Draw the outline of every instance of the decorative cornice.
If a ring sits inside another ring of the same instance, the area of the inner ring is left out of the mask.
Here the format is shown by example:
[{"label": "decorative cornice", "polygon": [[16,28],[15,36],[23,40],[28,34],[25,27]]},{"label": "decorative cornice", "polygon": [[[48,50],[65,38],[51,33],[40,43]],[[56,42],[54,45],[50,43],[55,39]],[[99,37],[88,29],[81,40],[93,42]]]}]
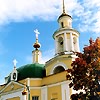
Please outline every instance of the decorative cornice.
[{"label": "decorative cornice", "polygon": [[72,28],[70,29],[62,28],[64,29],[59,29],[54,32],[53,37],[55,40],[55,36],[63,33],[67,32],[71,33],[69,32],[78,33],[75,35],[80,35],[80,33],[76,30]]}]

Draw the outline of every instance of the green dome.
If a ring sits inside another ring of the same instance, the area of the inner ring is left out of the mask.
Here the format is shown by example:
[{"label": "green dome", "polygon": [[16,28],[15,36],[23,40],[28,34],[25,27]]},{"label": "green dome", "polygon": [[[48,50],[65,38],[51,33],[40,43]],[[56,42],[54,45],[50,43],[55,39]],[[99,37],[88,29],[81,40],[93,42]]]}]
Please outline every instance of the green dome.
[{"label": "green dome", "polygon": [[42,78],[46,76],[46,72],[44,66],[44,64],[41,64],[35,63],[33,64],[29,64],[22,66],[17,69],[18,73],[18,77],[17,81],[20,80],[27,78]]}]

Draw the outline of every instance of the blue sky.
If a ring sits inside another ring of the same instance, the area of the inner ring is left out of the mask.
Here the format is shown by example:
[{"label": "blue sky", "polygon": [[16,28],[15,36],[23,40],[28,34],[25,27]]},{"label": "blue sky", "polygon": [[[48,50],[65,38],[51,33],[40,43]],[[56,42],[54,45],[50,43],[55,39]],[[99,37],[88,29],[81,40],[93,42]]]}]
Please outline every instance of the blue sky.
[{"label": "blue sky", "polygon": [[[41,49],[42,53],[43,61],[45,61],[50,58],[53,57],[54,53],[54,41],[52,37],[53,34],[55,30],[59,28],[57,21],[58,16],[62,13],[62,0],[6,0],[0,0],[0,84],[4,83],[4,77],[9,75],[9,74],[13,69],[13,59],[14,59],[18,60],[17,67],[19,67],[25,64],[32,63],[32,50],[34,49],[32,46],[35,41],[35,37],[34,30],[38,29],[40,33],[39,36],[39,41],[41,44]],[[99,36],[100,36],[100,0],[65,0],[66,12],[72,16],[73,18],[73,28],[74,28],[80,32],[80,37],[79,39],[81,52],[84,45],[88,44],[88,41],[91,36],[94,39]]]}]

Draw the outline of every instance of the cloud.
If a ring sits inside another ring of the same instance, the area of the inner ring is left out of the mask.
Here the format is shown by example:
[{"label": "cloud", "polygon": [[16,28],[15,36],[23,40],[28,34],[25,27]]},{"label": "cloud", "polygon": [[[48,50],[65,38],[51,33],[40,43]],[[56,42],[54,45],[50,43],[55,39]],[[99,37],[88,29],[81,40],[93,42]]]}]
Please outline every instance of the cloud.
[{"label": "cloud", "polygon": [[[1,8],[0,15],[0,24],[12,22],[11,21],[19,22],[20,21],[30,20],[34,20],[38,18],[38,19],[47,20],[52,20],[58,16],[60,12],[61,14],[62,10],[62,2],[61,0],[57,1],[59,0],[7,0],[9,1],[4,0],[0,0],[0,10]],[[78,8],[80,7],[79,2],[78,4],[77,0],[66,0],[65,5],[66,3],[66,9],[67,7],[68,11],[72,11],[73,9],[77,7]],[[78,11],[79,13],[79,10]]]},{"label": "cloud", "polygon": [[90,0],[92,1],[88,0],[84,0],[84,5],[89,8],[92,9],[90,8],[96,7],[100,7],[100,1],[98,0]]},{"label": "cloud", "polygon": [[100,11],[98,11],[95,15],[94,13],[94,17],[93,15],[95,22],[93,25],[92,31],[96,33],[98,33],[96,34],[100,36]]},{"label": "cloud", "polygon": [[82,12],[79,17],[78,21],[80,21],[80,24],[78,25],[81,32],[86,32],[95,33],[96,36],[100,36],[100,1],[98,0],[83,0],[82,4],[81,2],[81,7],[83,8]]},{"label": "cloud", "polygon": [[[48,21],[54,20],[62,11],[62,0],[6,0],[0,0],[0,23],[1,25],[6,24],[12,22],[18,22],[31,20],[33,21],[38,19]],[[73,16],[71,17],[76,17],[73,19],[77,24],[79,25],[77,25],[81,32],[93,32],[97,34],[100,32],[100,0],[65,0],[66,10],[68,12]]]},{"label": "cloud", "polygon": [[16,21],[14,22],[20,21],[29,20],[37,18],[37,17],[44,20],[48,20],[48,18],[51,19],[54,17],[55,17],[56,13],[58,12],[57,7],[60,4],[56,1],[58,0],[48,0],[50,1],[44,0],[7,0],[9,1],[4,0],[0,0],[0,10],[1,8],[0,15],[0,24],[7,23],[9,23],[11,21]]}]

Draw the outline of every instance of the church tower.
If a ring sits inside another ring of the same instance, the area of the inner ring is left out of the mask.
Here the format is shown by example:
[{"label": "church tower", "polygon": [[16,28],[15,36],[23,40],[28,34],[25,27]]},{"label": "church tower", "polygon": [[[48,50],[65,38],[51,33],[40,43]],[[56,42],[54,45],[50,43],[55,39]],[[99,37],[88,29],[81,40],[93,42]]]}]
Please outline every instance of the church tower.
[{"label": "church tower", "polygon": [[61,1],[63,1],[62,4],[63,5],[62,8],[63,8],[62,13],[58,18],[59,28],[54,32],[53,37],[55,41],[55,54],[54,58],[53,58],[46,62],[45,69],[46,67],[46,72],[47,76],[52,74],[56,74],[64,71],[68,69],[69,68],[71,68],[71,64],[73,60],[74,61],[76,57],[76,56],[74,52],[78,52],[80,51],[79,48],[79,32],[72,27],[72,17],[68,14],[65,12],[65,5],[64,0]]},{"label": "church tower", "polygon": [[58,56],[56,55],[67,54],[72,54],[74,52],[79,52],[80,51],[79,48],[79,32],[76,30],[72,28],[72,17],[68,14],[65,12],[65,7],[64,0],[63,1],[63,10],[62,14],[58,17],[59,29],[54,32],[53,37],[55,41],[55,55]]}]

